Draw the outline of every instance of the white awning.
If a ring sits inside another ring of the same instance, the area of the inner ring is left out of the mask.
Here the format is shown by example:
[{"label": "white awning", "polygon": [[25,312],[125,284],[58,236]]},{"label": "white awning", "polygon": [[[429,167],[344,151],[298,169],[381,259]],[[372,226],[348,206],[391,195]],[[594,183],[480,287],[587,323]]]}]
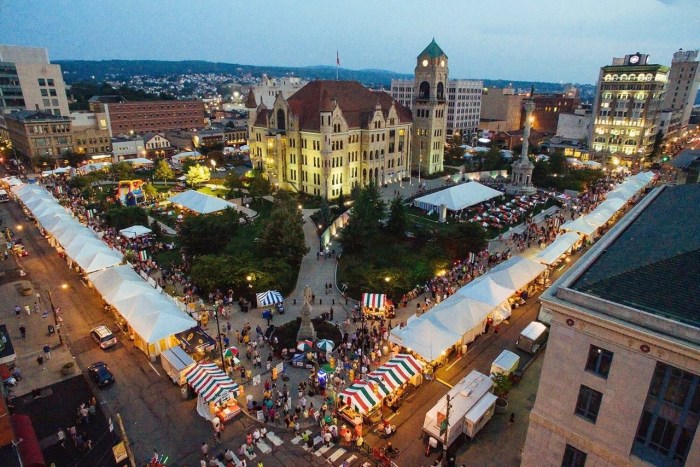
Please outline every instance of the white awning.
[{"label": "white awning", "polygon": [[[489,270],[487,276],[497,284],[509,290],[517,291],[525,287],[546,270],[545,266],[537,262],[522,256],[515,256]],[[475,279],[478,283],[479,278]]]},{"label": "white awning", "polygon": [[438,209],[442,204],[446,206],[448,210],[457,211],[503,195],[503,193],[499,191],[476,182],[470,182],[450,187],[445,189],[419,198],[414,201],[414,205],[422,209]]},{"label": "white awning", "polygon": [[534,257],[534,260],[544,264],[550,265],[557,261],[560,257],[569,251],[580,239],[580,235],[572,230],[559,236],[548,246]]},{"label": "white awning", "polygon": [[152,230],[147,227],[140,225],[133,225],[133,226],[120,230],[120,232],[124,237],[129,238],[135,238],[152,233]]},{"label": "white awning", "polygon": [[567,222],[560,227],[564,230],[577,232],[587,236],[593,235],[599,227],[590,223],[586,220],[586,216],[582,216],[574,220]]},{"label": "white awning", "polygon": [[188,190],[171,197],[169,200],[174,203],[192,211],[202,214],[204,214],[221,211],[228,208],[237,209],[237,205],[228,201],[193,190]]}]

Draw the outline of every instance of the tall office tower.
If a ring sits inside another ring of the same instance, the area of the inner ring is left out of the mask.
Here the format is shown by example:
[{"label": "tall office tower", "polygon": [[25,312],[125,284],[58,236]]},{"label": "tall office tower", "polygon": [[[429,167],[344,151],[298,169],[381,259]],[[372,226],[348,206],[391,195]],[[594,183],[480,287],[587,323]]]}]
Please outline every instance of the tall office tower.
[{"label": "tall office tower", "polygon": [[663,106],[664,110],[671,110],[671,119],[668,130],[670,134],[687,127],[695,100],[700,82],[700,70],[697,50],[687,51],[680,50],[674,53],[668,79],[668,83]]}]

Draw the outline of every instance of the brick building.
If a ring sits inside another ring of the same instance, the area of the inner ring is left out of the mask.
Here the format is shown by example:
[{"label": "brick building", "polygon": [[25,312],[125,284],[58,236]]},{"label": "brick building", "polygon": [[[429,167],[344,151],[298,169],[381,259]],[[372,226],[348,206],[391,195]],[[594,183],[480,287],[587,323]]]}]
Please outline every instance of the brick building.
[{"label": "brick building", "polygon": [[6,125],[9,137],[17,151],[32,159],[39,157],[49,157],[55,159],[59,159],[61,155],[73,150],[73,135],[69,118],[38,111],[25,111],[14,112],[5,116]]}]

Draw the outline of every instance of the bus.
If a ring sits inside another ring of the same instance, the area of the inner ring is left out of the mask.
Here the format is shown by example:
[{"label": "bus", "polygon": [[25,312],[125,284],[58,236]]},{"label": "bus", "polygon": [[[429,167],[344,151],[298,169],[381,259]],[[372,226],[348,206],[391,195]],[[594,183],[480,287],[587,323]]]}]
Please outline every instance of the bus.
[{"label": "bus", "polygon": [[3,189],[0,189],[0,203],[9,201],[9,197],[7,191]]}]

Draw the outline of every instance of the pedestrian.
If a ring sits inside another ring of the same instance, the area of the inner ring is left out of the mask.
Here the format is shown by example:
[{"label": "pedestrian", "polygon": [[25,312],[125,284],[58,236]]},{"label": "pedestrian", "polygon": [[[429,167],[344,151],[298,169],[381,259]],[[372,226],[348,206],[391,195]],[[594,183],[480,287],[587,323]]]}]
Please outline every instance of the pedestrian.
[{"label": "pedestrian", "polygon": [[222,429],[218,428],[214,430],[214,437],[215,441],[217,444],[221,444],[221,430]]},{"label": "pedestrian", "polygon": [[59,428],[57,435],[58,441],[61,446],[65,448],[65,443],[66,435],[62,428]]},{"label": "pedestrian", "polygon": [[209,448],[208,444],[206,442],[202,442],[200,449],[202,454],[202,455],[203,460],[207,456]]},{"label": "pedestrian", "polygon": [[43,370],[44,369],[43,365],[44,361],[44,357],[41,355],[39,355],[36,360],[39,366],[41,366]]},{"label": "pedestrian", "polygon": [[79,413],[81,418],[81,422],[84,424],[88,424],[89,422],[89,411],[86,405],[85,404],[81,404],[81,406],[79,410]]},{"label": "pedestrian", "polygon": [[24,305],[24,309],[27,315],[30,316],[31,314],[31,309],[29,305]]},{"label": "pedestrian", "polygon": [[511,413],[509,420],[509,427],[513,425],[515,422],[515,414],[513,413]]},{"label": "pedestrian", "polygon": [[15,311],[15,313],[18,318],[20,317],[21,309],[19,305],[15,305],[14,309]]},{"label": "pedestrian", "polygon": [[21,334],[21,338],[24,339],[26,336],[26,327],[23,325],[22,324],[19,328],[20,334]]},{"label": "pedestrian", "polygon": [[48,343],[44,345],[42,351],[43,349],[44,354],[46,359],[51,359],[51,348],[48,344]]}]

